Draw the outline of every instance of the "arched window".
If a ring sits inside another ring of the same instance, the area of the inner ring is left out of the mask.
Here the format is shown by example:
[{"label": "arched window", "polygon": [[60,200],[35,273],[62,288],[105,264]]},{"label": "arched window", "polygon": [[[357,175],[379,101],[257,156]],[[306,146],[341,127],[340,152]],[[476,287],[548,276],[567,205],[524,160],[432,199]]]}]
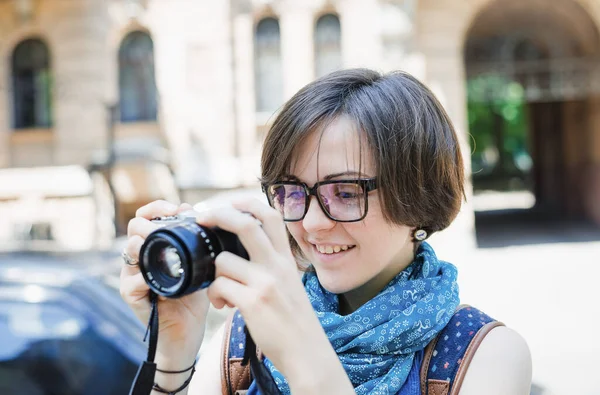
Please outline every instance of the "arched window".
[{"label": "arched window", "polygon": [[330,13],[322,16],[317,20],[314,37],[315,45],[315,74],[317,78],[339,69],[342,67],[341,44],[341,29],[339,17]]},{"label": "arched window", "polygon": [[51,111],[51,75],[48,46],[39,39],[28,39],[18,44],[13,53],[12,58],[13,108],[13,125],[15,129],[32,128],[49,128],[52,122]]},{"label": "arched window", "polygon": [[260,112],[268,112],[276,110],[282,103],[283,96],[282,77],[282,69],[280,43],[280,30],[278,20],[270,17],[261,20],[257,25],[255,36],[255,57],[256,109]]},{"label": "arched window", "polygon": [[119,100],[121,122],[152,121],[157,120],[157,94],[155,81],[154,60],[153,41],[147,33],[139,31],[130,32],[124,39],[119,50]]}]

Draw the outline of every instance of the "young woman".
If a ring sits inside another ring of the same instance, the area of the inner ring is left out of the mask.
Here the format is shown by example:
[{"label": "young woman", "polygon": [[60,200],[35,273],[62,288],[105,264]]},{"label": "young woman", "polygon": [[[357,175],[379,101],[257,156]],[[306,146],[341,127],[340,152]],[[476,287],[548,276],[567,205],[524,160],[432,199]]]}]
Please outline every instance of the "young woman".
[{"label": "young woman", "polygon": [[[400,72],[383,75],[366,69],[337,71],[306,86],[284,105],[265,140],[262,159],[262,182],[269,204],[254,200],[238,201],[227,207],[194,214],[199,224],[219,227],[237,234],[250,255],[250,262],[226,251],[216,257],[216,280],[207,288],[179,299],[159,299],[160,332],[156,360],[159,369],[178,373],[157,373],[155,380],[160,387],[172,391],[187,380],[201,344],[209,302],[219,309],[228,305],[239,310],[278,391],[284,394],[405,394],[424,391],[417,374],[424,363],[424,349],[447,326],[460,303],[456,267],[438,259],[425,238],[447,227],[456,216],[464,198],[463,163],[456,134],[448,116],[432,93],[412,76]],[[531,361],[527,345],[516,332],[498,325],[484,337],[469,364],[459,394],[528,394],[531,380]],[[181,394],[216,395],[226,392],[221,373],[222,342],[230,336],[221,329],[196,364],[197,373]],[[157,201],[140,208],[128,227],[127,259],[136,261],[144,238],[158,226],[150,219],[191,210],[191,206]],[[124,265],[121,276],[121,293],[144,324],[149,316],[148,288],[136,266]],[[249,394],[258,393],[259,382],[250,384]],[[298,267],[305,272],[300,278]]]}]

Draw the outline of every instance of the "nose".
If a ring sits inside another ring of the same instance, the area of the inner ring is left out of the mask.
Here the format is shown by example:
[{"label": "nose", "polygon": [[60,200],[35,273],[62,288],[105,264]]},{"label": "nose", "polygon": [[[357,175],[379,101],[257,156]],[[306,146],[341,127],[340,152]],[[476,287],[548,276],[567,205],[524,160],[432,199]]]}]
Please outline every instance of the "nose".
[{"label": "nose", "polygon": [[304,229],[308,232],[315,232],[323,230],[330,229],[335,226],[336,222],[327,217],[323,211],[320,205],[318,200],[316,196],[311,196],[309,202],[308,210],[302,222]]}]

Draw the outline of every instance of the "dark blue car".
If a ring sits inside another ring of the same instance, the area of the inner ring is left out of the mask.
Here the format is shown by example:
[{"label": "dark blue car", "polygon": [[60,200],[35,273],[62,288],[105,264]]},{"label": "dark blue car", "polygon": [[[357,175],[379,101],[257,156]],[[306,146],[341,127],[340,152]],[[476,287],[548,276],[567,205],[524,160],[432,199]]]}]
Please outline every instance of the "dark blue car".
[{"label": "dark blue car", "polygon": [[38,257],[21,257],[17,259],[0,256],[0,394],[13,395],[120,395],[127,394],[140,362],[146,358],[146,345],[142,341],[145,329],[122,300],[118,292],[118,269],[105,263],[105,271],[99,266],[65,259],[43,260]]}]

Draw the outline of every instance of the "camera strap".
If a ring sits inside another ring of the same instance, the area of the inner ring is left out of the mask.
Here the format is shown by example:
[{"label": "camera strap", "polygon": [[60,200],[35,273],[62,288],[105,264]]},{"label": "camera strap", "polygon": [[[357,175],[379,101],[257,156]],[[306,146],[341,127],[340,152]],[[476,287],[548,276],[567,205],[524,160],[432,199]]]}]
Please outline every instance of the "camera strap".
[{"label": "camera strap", "polygon": [[157,296],[154,292],[149,291],[149,297],[151,304],[151,311],[148,324],[144,338],[144,343],[149,336],[147,360],[142,362],[138,370],[129,393],[129,395],[149,395],[153,388],[156,369],[156,365],[154,361],[156,352],[159,326],[158,319]]},{"label": "camera strap", "polygon": [[257,347],[248,329],[247,325],[244,325],[245,343],[245,348],[241,365],[245,366],[250,362],[250,368],[261,394],[270,395],[280,395],[281,393],[271,374],[263,362],[258,360],[257,353]]}]

